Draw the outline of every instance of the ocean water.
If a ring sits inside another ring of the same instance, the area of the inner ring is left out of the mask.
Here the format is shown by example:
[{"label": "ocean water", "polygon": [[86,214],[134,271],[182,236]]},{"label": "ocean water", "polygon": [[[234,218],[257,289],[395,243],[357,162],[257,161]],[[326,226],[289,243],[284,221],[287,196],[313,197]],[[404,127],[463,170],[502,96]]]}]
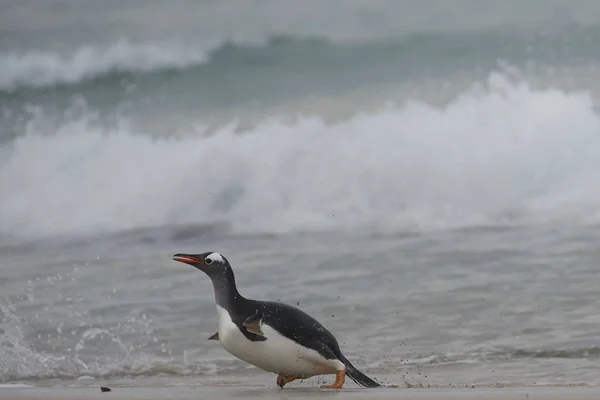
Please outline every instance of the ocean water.
[{"label": "ocean water", "polygon": [[[229,258],[244,296],[296,304],[326,325],[337,337],[345,354],[361,369],[388,386],[417,387],[572,385],[600,385],[600,270],[600,114],[600,4],[593,1],[334,1],[160,2],[39,1],[0,2],[0,383],[32,385],[238,385],[275,386],[275,378],[228,355],[218,342],[206,340],[217,328],[212,285],[203,273],[171,260],[173,253],[217,251]],[[291,384],[312,388],[319,378]]]}]

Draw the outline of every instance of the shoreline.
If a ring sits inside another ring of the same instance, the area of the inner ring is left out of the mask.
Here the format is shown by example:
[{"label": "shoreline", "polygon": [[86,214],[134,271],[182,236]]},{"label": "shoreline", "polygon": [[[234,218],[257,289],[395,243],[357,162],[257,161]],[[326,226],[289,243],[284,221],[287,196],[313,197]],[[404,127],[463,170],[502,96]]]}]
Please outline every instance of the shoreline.
[{"label": "shoreline", "polygon": [[110,392],[102,392],[100,386],[78,387],[61,387],[57,386],[45,387],[6,384],[0,386],[0,397],[4,400],[26,400],[43,399],[47,400],[92,399],[130,400],[135,399],[153,400],[158,399],[180,400],[205,399],[238,399],[242,398],[267,400],[276,399],[303,399],[342,396],[358,400],[367,399],[411,399],[430,400],[479,399],[495,399],[499,400],[520,399],[558,399],[583,400],[600,399],[600,387],[560,386],[494,388],[490,387],[460,388],[393,388],[388,387],[373,389],[352,388],[342,389],[299,388],[287,388],[283,389],[251,386],[220,386],[150,387],[112,386]]}]

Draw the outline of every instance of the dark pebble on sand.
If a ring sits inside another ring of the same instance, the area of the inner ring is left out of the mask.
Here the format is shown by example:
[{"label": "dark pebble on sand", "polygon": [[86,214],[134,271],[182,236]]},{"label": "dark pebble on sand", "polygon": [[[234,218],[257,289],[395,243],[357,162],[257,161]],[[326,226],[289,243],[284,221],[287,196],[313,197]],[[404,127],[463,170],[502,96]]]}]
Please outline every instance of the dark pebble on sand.
[{"label": "dark pebble on sand", "polygon": [[111,389],[107,387],[101,387],[100,390],[101,388],[101,392],[111,392]]}]

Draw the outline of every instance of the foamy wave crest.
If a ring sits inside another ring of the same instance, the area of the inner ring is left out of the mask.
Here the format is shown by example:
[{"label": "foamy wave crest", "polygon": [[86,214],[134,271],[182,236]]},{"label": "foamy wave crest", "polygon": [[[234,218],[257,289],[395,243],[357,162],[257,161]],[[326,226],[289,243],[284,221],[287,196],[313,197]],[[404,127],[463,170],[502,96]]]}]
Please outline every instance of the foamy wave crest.
[{"label": "foamy wave crest", "polygon": [[136,132],[125,122],[109,132],[82,120],[65,123],[43,136],[48,126],[33,123],[26,134],[4,149],[4,161],[0,169],[0,234],[22,236],[108,231],[166,225],[228,222],[240,232],[285,232],[301,230],[356,229],[383,231],[436,229],[484,224],[506,224],[542,221],[588,222],[596,217],[600,200],[600,118],[594,111],[592,98],[584,93],[567,93],[557,90],[534,90],[524,83],[513,84],[496,74],[486,84],[463,93],[444,109],[414,101],[402,106],[390,106],[375,113],[360,115],[332,126],[312,117],[290,125],[273,119],[240,136],[231,125],[208,137],[191,135],[181,139],[152,139]]},{"label": "foamy wave crest", "polygon": [[205,50],[177,44],[165,43],[133,44],[126,40],[121,40],[104,48],[88,46],[81,47],[69,54],[62,54],[52,51],[32,51],[22,54],[6,52],[0,54],[0,90],[13,90],[19,87],[37,87],[50,86],[58,84],[70,84],[105,75],[115,71],[124,72],[145,72],[157,70],[176,68],[183,68],[204,63],[206,59]]}]

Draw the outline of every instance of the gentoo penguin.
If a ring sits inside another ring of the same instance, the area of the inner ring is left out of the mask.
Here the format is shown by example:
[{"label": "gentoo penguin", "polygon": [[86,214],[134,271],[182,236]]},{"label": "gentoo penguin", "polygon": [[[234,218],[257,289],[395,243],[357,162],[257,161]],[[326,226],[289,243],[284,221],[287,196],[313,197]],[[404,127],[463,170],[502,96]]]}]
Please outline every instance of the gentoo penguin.
[{"label": "gentoo penguin", "polygon": [[335,374],[336,378],[334,384],[322,386],[324,388],[342,388],[346,374],[358,384],[364,387],[377,387],[381,385],[357,370],[342,353],[335,337],[315,319],[299,309],[283,303],[247,299],[238,292],[233,271],[227,259],[219,253],[207,252],[202,254],[177,254],[173,256],[174,260],[194,266],[209,276],[213,284],[218,314],[218,332],[211,336],[210,340],[219,340],[227,351],[238,358],[262,369],[277,374],[277,385],[282,388],[286,384],[295,380],[308,378],[316,375]]}]

